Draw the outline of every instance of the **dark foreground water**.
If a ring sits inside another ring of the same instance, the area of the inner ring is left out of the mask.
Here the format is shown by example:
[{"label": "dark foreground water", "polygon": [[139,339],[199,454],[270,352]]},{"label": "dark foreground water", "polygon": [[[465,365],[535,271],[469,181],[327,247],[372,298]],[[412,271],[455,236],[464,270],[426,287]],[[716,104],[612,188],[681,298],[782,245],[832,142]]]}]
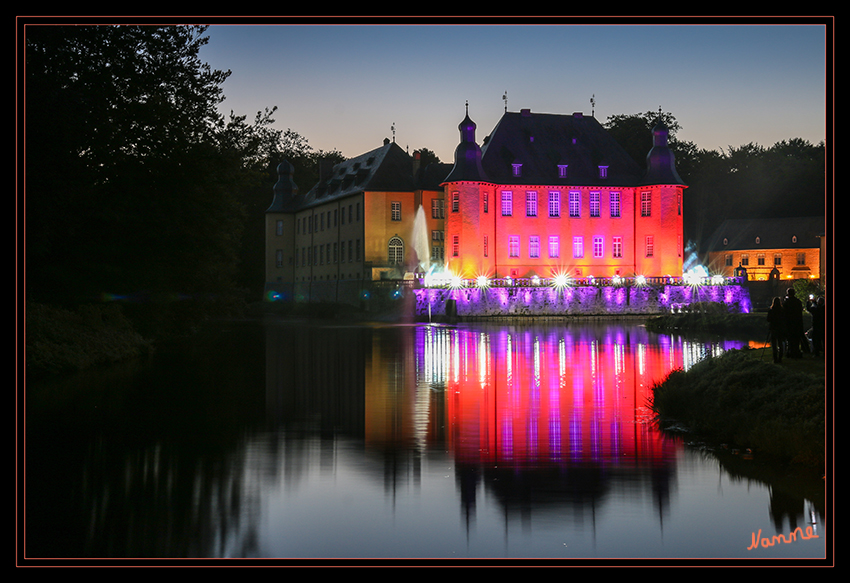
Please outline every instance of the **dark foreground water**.
[{"label": "dark foreground water", "polygon": [[27,387],[22,547],[26,558],[217,558],[334,559],[348,563],[355,559],[478,559],[489,565],[516,559],[576,560],[625,559],[821,559],[828,549],[824,481],[792,478],[744,451],[710,449],[658,430],[646,405],[652,384],[675,368],[686,368],[707,355],[746,345],[735,341],[693,341],[674,335],[658,335],[632,324],[458,325],[355,326],[270,321],[229,323],[211,327],[200,341],[161,350],[153,359]]}]

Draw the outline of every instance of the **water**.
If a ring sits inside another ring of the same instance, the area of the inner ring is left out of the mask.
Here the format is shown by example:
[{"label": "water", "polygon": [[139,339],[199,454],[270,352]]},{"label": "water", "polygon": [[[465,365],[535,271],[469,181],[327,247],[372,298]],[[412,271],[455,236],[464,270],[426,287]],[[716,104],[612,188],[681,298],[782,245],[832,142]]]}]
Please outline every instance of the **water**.
[{"label": "water", "polygon": [[654,334],[632,324],[338,326],[281,322],[233,323],[210,329],[200,342],[163,349],[152,361],[115,367],[29,388],[27,398],[25,553],[28,558],[219,558],[472,560],[727,559],[818,559],[827,549],[823,482],[792,480],[753,459],[728,451],[715,452],[657,430],[646,405],[651,385],[674,368],[687,368],[704,356],[746,344],[738,341],[692,341],[679,336]]}]

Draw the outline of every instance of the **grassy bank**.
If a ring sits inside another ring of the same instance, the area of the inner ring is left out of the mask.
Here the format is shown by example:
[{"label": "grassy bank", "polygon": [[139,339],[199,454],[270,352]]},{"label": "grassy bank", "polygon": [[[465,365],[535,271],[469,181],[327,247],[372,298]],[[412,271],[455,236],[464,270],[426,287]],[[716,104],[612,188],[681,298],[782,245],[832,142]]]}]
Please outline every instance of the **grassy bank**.
[{"label": "grassy bank", "polygon": [[764,356],[762,350],[731,350],[719,356],[706,359],[686,371],[676,370],[653,388],[652,409],[665,425],[675,421],[703,439],[716,443],[751,450],[762,458],[809,467],[823,471],[825,460],[825,377],[822,358],[807,358],[774,364],[770,355]]},{"label": "grassy bank", "polygon": [[148,353],[152,350],[152,342],[142,336],[117,305],[91,305],[81,306],[73,310],[31,302],[26,304],[25,337],[26,369],[31,374],[57,373],[84,369],[97,365],[117,362]]}]

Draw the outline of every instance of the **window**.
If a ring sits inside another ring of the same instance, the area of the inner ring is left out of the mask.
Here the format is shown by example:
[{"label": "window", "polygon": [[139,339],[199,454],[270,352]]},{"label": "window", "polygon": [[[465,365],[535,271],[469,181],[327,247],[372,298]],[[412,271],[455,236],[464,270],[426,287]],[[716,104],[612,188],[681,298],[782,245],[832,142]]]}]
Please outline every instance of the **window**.
[{"label": "window", "polygon": [[549,236],[549,258],[559,258],[559,236]]},{"label": "window", "polygon": [[512,191],[503,191],[501,196],[502,216],[512,216]]},{"label": "window", "polygon": [[573,258],[583,258],[583,238],[579,236],[573,237]]},{"label": "window", "polygon": [[612,256],[615,258],[622,258],[622,237],[612,237]]},{"label": "window", "polygon": [[648,235],[645,239],[645,257],[654,257],[654,236]]},{"label": "window", "polygon": [[796,255],[796,263],[798,266],[802,266],[806,265],[806,254],[803,252],[798,252]]},{"label": "window", "polygon": [[733,264],[733,258],[731,254],[727,254],[723,257],[725,257],[725,266],[730,268]]},{"label": "window", "polygon": [[539,258],[540,254],[540,244],[538,236],[529,236],[529,258]]},{"label": "window", "polygon": [[609,204],[610,216],[613,218],[619,218],[621,215],[621,196],[619,192],[611,192],[609,196]]},{"label": "window", "polygon": [[439,219],[445,218],[444,211],[444,203],[443,199],[431,199],[431,206],[432,218]]},{"label": "window", "polygon": [[458,212],[459,210],[459,192],[457,191],[453,191],[452,193],[452,197],[451,208],[452,212]]},{"label": "window", "polygon": [[537,217],[537,192],[533,191],[527,191],[526,194],[526,213],[528,217]]},{"label": "window", "polygon": [[765,255],[763,254],[759,254],[757,257],[757,264],[760,266],[765,266]]},{"label": "window", "polygon": [[485,190],[483,193],[483,211],[484,213],[488,213],[489,207],[489,192]]},{"label": "window", "polygon": [[782,263],[782,254],[778,253],[774,255],[774,265],[779,267]]},{"label": "window", "polygon": [[283,265],[283,251],[282,249],[278,249],[277,251],[276,249],[276,260],[275,258],[276,267],[282,267]]},{"label": "window", "polygon": [[519,257],[520,245],[519,240],[519,236],[509,236],[509,257]]},{"label": "window", "polygon": [[395,236],[390,239],[388,245],[388,263],[391,265],[395,265],[403,263],[404,253],[404,245],[402,240],[399,237]]},{"label": "window", "polygon": [[600,166],[602,165],[598,166],[599,174],[599,178],[605,179],[608,175],[608,166]]},{"label": "window", "polygon": [[741,257],[741,265],[744,266],[748,266],[749,264],[749,255],[747,254],[742,254]]},{"label": "window", "polygon": [[677,207],[678,215],[681,216],[682,214],[682,196],[681,194],[677,194]]},{"label": "window", "polygon": [[600,192],[590,192],[590,217],[600,217]]},{"label": "window", "polygon": [[558,177],[561,178],[565,178],[567,177],[567,173],[568,165],[558,165]]},{"label": "window", "polygon": [[348,244],[348,261],[351,262],[353,261],[353,241],[349,239]]},{"label": "window", "polygon": [[401,221],[401,202],[393,201],[391,204],[391,221]]},{"label": "window", "polygon": [[603,237],[599,236],[593,236],[593,258],[603,258]]},{"label": "window", "polygon": [[549,192],[549,216],[555,218],[560,217],[560,192],[554,191],[556,192]]},{"label": "window", "polygon": [[483,251],[484,257],[488,257],[489,245],[488,235],[484,235],[483,240]]},{"label": "window", "polygon": [[361,259],[361,255],[360,253],[361,249],[361,245],[360,247],[361,242],[358,238],[355,242],[355,259],[358,261],[362,260]]},{"label": "window", "polygon": [[281,220],[277,220],[276,223],[276,235],[281,236],[279,235],[283,235],[283,221]]},{"label": "window", "polygon": [[334,209],[334,226],[336,226],[338,225],[339,217],[339,209],[337,208],[338,209]]},{"label": "window", "polygon": [[337,264],[339,257],[338,242],[334,242],[333,245],[333,262]]},{"label": "window", "polygon": [[452,246],[452,254],[455,258],[459,256],[459,236],[457,235],[453,235]]},{"label": "window", "polygon": [[575,218],[580,217],[580,192],[573,191],[569,193],[569,216]]},{"label": "window", "polygon": [[512,172],[514,177],[520,177],[522,174],[522,164],[520,163],[513,163],[512,166]]},{"label": "window", "polygon": [[651,192],[641,192],[641,217],[651,217]]}]

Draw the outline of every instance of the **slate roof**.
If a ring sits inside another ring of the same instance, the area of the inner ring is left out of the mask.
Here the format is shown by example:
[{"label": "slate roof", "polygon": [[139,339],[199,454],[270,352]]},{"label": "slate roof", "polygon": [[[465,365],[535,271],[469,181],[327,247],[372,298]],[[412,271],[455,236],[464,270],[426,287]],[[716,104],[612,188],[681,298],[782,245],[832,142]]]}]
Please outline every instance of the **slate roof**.
[{"label": "slate roof", "polygon": [[[637,186],[645,173],[594,117],[578,113],[570,115],[522,112],[506,112],[482,147],[482,165],[489,181],[501,184],[598,185]],[[513,163],[522,163],[521,176],[513,176]],[[566,177],[559,177],[558,165],[568,165]],[[608,178],[600,178],[599,166],[608,166]]]},{"label": "slate roof", "polygon": [[[332,201],[342,199],[357,193],[367,191],[412,191],[415,187],[412,158],[394,142],[387,141],[383,146],[335,165],[331,173],[303,195],[295,194],[289,201],[284,194],[279,194],[276,184],[274,202],[267,212],[291,212],[305,209]],[[283,177],[278,183],[284,182]]]},{"label": "slate roof", "polygon": [[819,237],[825,235],[825,217],[805,217],[762,219],[730,219],[723,222],[710,237],[707,250],[714,252],[725,251],[767,249],[808,249],[820,246]]}]

